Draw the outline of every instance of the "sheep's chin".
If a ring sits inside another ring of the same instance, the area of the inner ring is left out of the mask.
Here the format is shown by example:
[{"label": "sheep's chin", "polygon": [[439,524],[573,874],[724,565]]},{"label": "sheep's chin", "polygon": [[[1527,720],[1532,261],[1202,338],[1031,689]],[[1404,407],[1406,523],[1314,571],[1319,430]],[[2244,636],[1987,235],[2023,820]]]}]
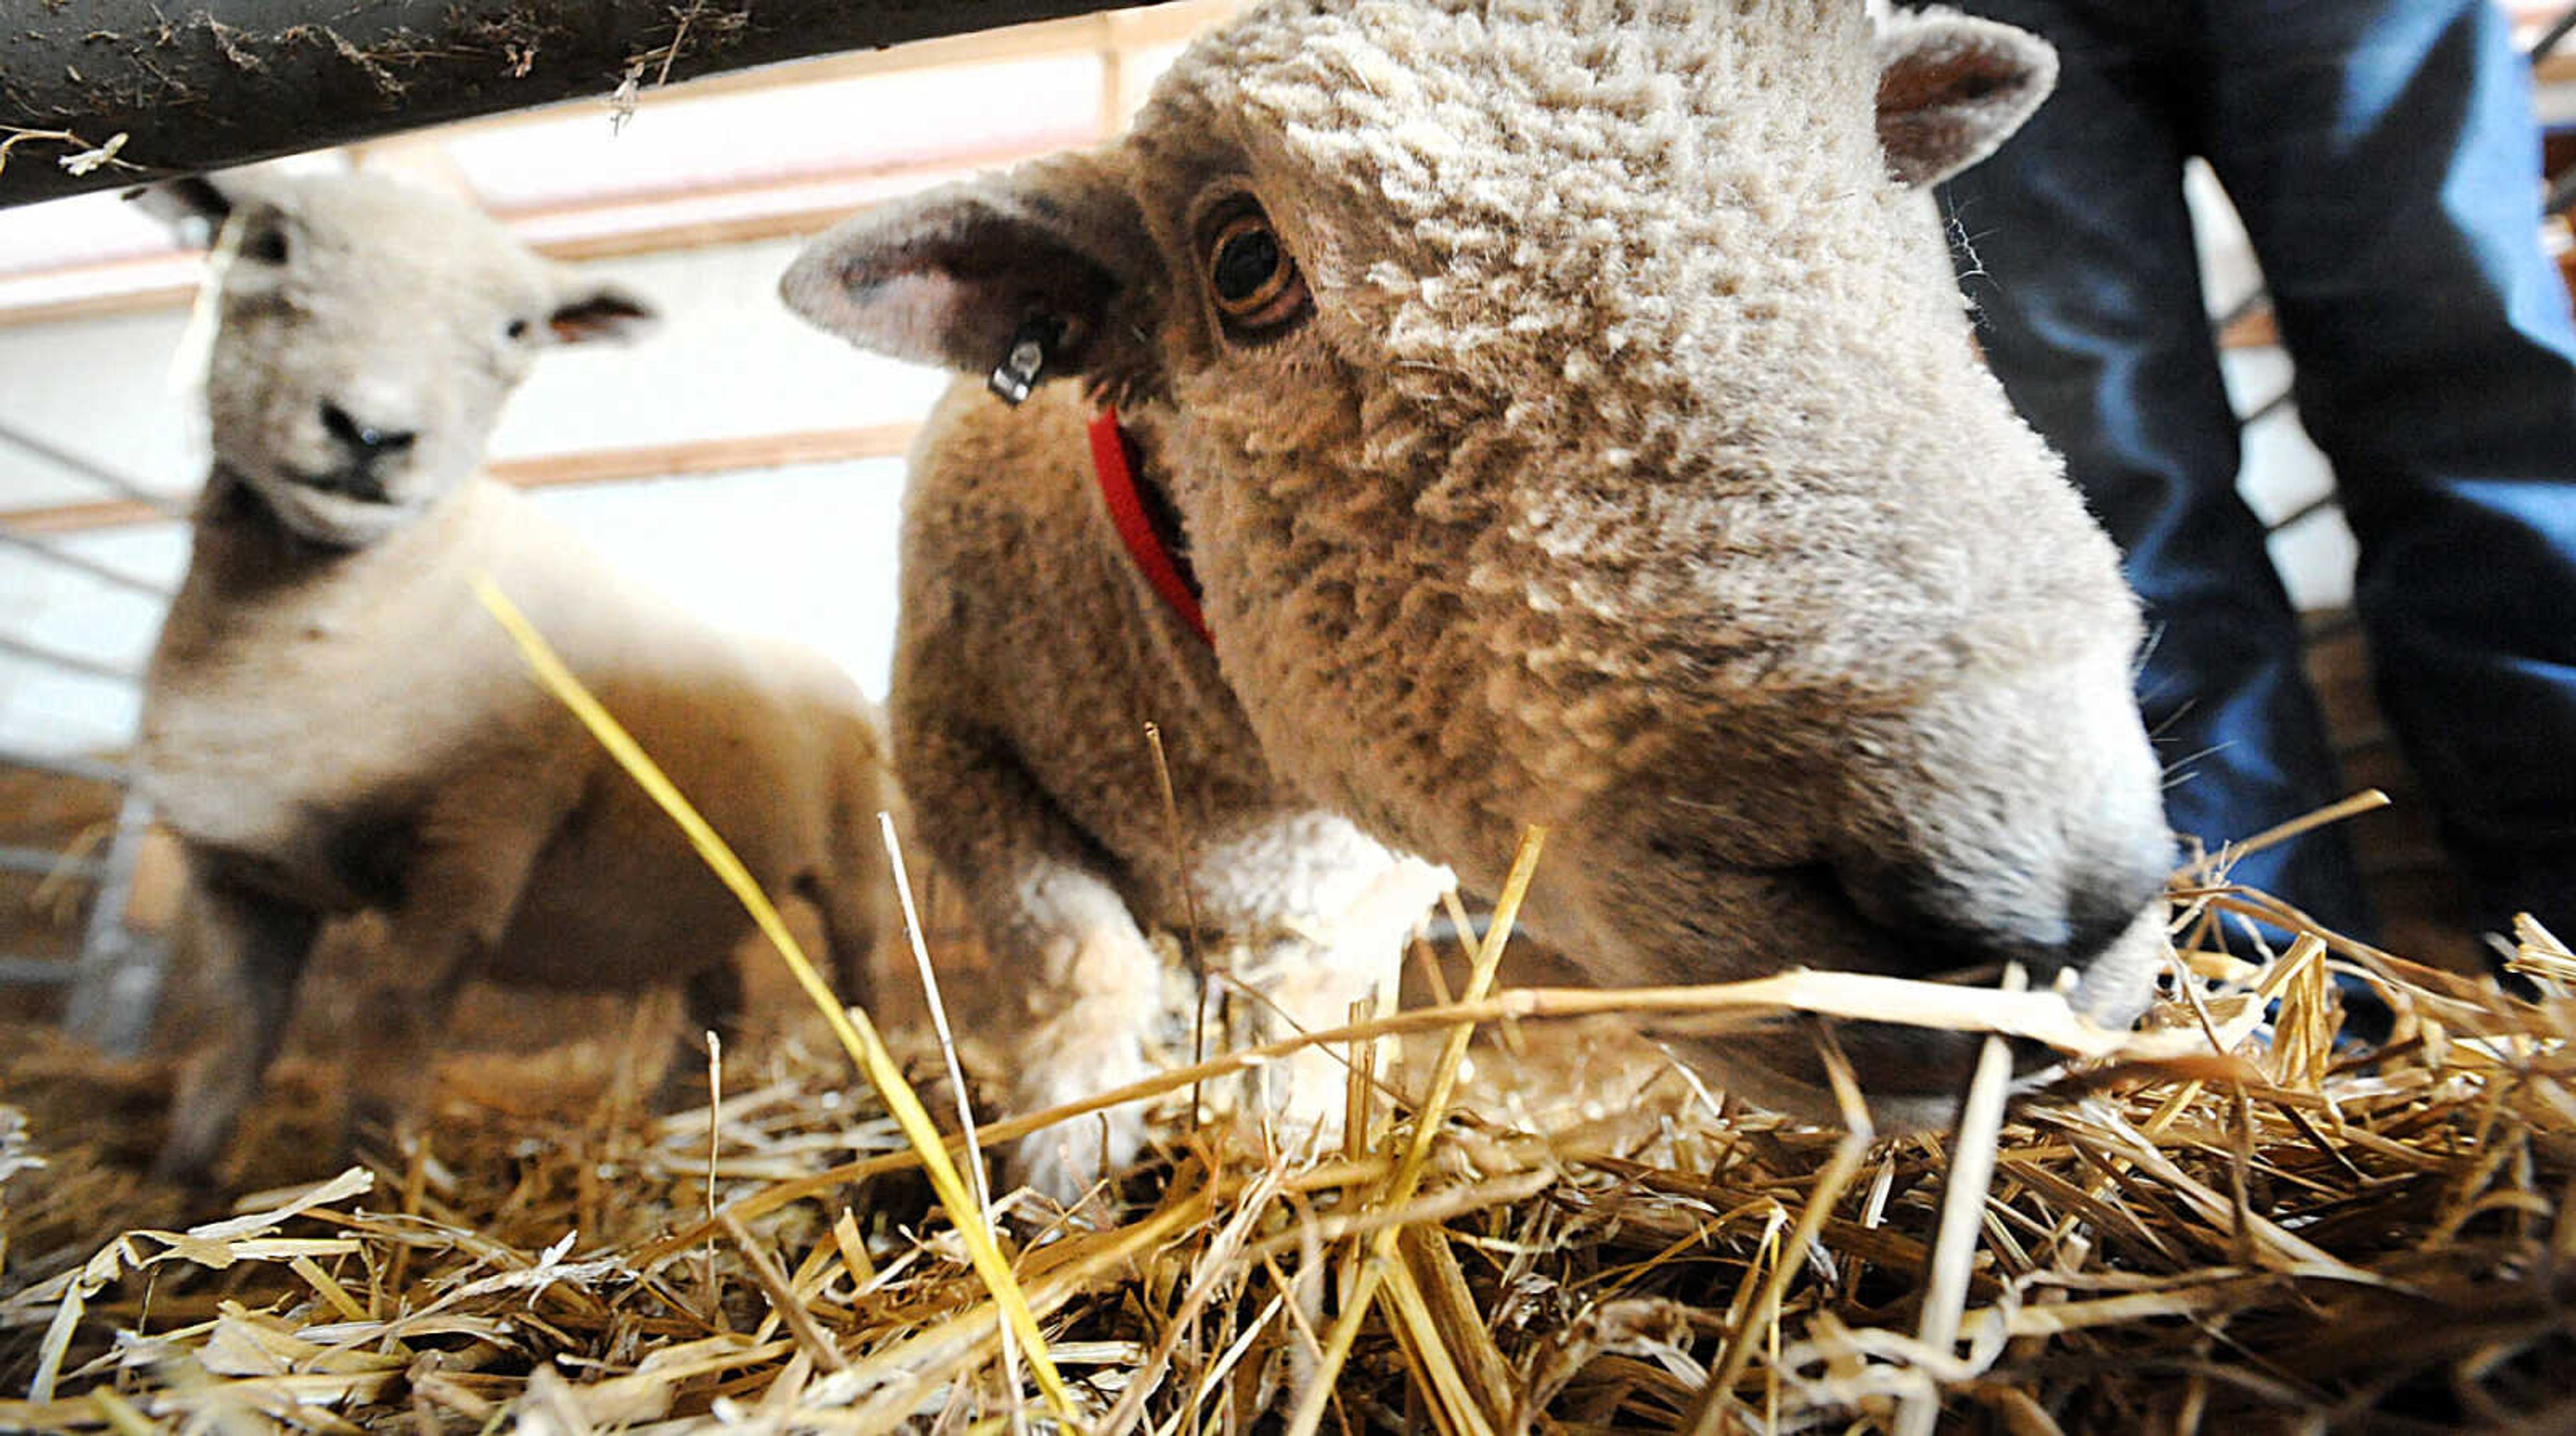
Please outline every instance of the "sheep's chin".
[{"label": "sheep's chin", "polygon": [[2122,935],[2088,966],[2070,998],[2072,1007],[2098,1025],[2122,1030],[2135,1023],[2150,1005],[2158,975],[2170,967],[2173,951],[2167,929],[2167,905],[2161,898],[2142,909]]},{"label": "sheep's chin", "polygon": [[414,513],[413,505],[392,501],[372,501],[326,492],[295,480],[263,476],[252,481],[252,486],[288,531],[307,541],[336,548],[355,549],[377,542],[409,521]]},{"label": "sheep's chin", "polygon": [[[1872,1123],[1882,1137],[1942,1128],[1956,1120],[1980,1039],[1969,1033],[1915,1029],[1874,1022],[1837,1023],[1836,1039],[1855,1070]],[[1709,1080],[1758,1106],[1805,1121],[1839,1125],[1841,1114],[1811,1034],[1796,1025],[1783,1025],[1694,1044],[1686,1038],[1675,1044]],[[2067,995],[2075,1010],[2100,1027],[2124,1029],[2137,1020],[2152,999],[2156,975],[2170,963],[2165,904],[2161,900],[2142,909],[2127,930],[2088,969]],[[2010,1090],[2018,1096],[2048,1085],[2064,1072],[2064,1064],[2033,1044],[2017,1043]]]},{"label": "sheep's chin", "polygon": [[[1727,1061],[1727,1053],[1708,1053],[1699,1064],[1704,1076],[1750,1104],[1804,1122],[1835,1127],[1844,1125],[1842,1111],[1829,1083],[1819,1071],[1788,1072],[1768,1062]],[[1956,1122],[1968,1085],[1975,1040],[1960,1034],[1944,1034],[1955,1048],[1955,1080],[1937,1088],[1874,1085],[1864,1073],[1861,1094],[1875,1136],[1896,1137],[1943,1129]],[[2022,1052],[2007,1089],[2018,1097],[2055,1081],[2064,1071],[2064,1063],[2035,1060],[2036,1053]],[[1846,1039],[1875,1024],[1838,1027]]]}]

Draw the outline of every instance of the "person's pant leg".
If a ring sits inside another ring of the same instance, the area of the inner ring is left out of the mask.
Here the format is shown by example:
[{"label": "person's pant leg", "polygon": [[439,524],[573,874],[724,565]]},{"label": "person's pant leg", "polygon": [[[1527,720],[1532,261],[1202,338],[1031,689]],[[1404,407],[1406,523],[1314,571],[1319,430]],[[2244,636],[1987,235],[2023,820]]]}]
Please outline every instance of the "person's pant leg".
[{"label": "person's pant leg", "polygon": [[[1978,0],[1967,9],[2042,33],[2061,50],[2060,86],[2018,136],[1944,188],[1945,203],[1965,241],[1959,266],[1989,359],[2024,416],[2066,456],[2070,473],[2122,550],[2154,633],[2138,679],[2141,704],[2169,772],[2168,815],[2176,830],[2216,846],[2310,812],[2341,795],[2314,698],[2303,676],[2299,624],[2266,549],[2264,526],[2237,494],[2238,430],[2211,341],[2181,174],[2192,137],[2179,131],[2199,104],[2165,37],[2135,33],[2147,8],[2122,0]],[[2274,893],[2335,928],[2367,935],[2372,920],[2343,834],[2328,829],[2248,857],[2235,878]]]},{"label": "person's pant leg", "polygon": [[2230,47],[2230,73],[2214,94],[2211,160],[2248,221],[2295,365],[2300,418],[2334,463],[2347,515],[2363,547],[2355,600],[2370,634],[2382,705],[2423,782],[2445,837],[2481,905],[2478,921],[2500,929],[2514,910],[2533,910],[2563,935],[2576,926],[2576,369],[2565,288],[2538,242],[2538,149],[2526,69],[2492,0],[2318,6],[2303,0],[2215,0],[2215,42]]}]

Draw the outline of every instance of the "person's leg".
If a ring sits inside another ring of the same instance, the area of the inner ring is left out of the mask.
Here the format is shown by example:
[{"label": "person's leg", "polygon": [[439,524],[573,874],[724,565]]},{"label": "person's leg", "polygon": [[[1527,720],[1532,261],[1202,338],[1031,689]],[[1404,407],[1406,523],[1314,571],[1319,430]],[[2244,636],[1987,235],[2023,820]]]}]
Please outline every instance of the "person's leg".
[{"label": "person's leg", "polygon": [[[2302,815],[2341,795],[2314,698],[2303,677],[2299,625],[2266,549],[2264,527],[2237,494],[2238,432],[2210,337],[2181,173],[2195,136],[2182,132],[2202,102],[2176,55],[2183,40],[2138,31],[2191,23],[2168,8],[2115,0],[1974,0],[1967,9],[2039,32],[2060,48],[2061,82],[2030,123],[1992,158],[1948,183],[1943,198],[1966,242],[1959,263],[1990,361],[2026,418],[2066,456],[2070,473],[2122,549],[2154,634],[2139,677],[2140,703],[2171,773],[2167,812],[2176,830],[2215,846]],[[2330,829],[2254,855],[2235,868],[2236,879],[2272,892],[2338,929],[2367,935],[2372,922],[2344,837]]]},{"label": "person's leg", "polygon": [[2363,547],[2355,601],[2370,633],[2383,707],[2417,769],[2486,925],[2501,929],[2515,910],[2533,910],[2563,936],[2576,925],[2576,369],[2566,290],[2538,243],[2539,160],[2527,71],[2492,0],[2318,6],[2301,0],[2218,0],[2212,42],[2230,47],[2230,72],[2213,94],[2211,160],[2248,221],[2296,367],[2300,418],[2334,463],[2347,515]]}]

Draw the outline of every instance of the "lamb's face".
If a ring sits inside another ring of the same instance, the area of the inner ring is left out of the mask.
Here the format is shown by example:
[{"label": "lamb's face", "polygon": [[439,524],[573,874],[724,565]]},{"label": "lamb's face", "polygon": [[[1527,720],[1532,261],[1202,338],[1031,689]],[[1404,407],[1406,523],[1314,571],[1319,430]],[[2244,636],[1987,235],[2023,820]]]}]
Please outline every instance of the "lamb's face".
[{"label": "lamb's face", "polygon": [[218,224],[219,321],[206,385],[215,461],[248,484],[298,535],[337,547],[363,546],[399,528],[474,472],[505,401],[539,353],[553,344],[630,330],[650,317],[642,303],[606,287],[579,285],[479,213],[440,195],[370,176],[330,176],[291,181],[180,182],[163,196]]},{"label": "lamb's face", "polygon": [[[983,372],[1030,333],[1123,405],[1173,490],[1224,669],[1276,768],[1395,840],[1490,884],[1523,822],[1557,829],[1533,909],[1577,958],[1632,982],[1703,982],[1797,965],[1945,977],[2021,962],[2112,1022],[2134,1017],[2162,951],[2159,894],[2170,851],[2152,758],[2127,691],[2139,623],[2110,546],[1980,366],[1920,186],[1984,154],[2046,92],[2052,58],[2019,32],[1955,19],[1870,35],[1857,8],[1813,0],[1478,4],[1352,2],[1270,6],[1192,50],[1121,145],[859,219],[815,245],[786,281],[791,304],[866,344]],[[1906,1034],[1848,1042],[1890,1117],[1952,1086],[1965,1049]],[[1803,1040],[1760,1051],[1748,1088],[1779,1102],[1816,1095]]]}]

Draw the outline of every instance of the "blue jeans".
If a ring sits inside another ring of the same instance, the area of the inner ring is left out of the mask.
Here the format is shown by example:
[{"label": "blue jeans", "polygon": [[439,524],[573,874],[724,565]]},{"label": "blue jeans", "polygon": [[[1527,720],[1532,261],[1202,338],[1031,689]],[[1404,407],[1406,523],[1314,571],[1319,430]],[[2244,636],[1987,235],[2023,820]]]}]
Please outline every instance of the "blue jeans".
[{"label": "blue jeans", "polygon": [[[2239,436],[2207,324],[2180,176],[2187,157],[2206,158],[2245,219],[2293,365],[2300,420],[2330,460],[2360,554],[2355,603],[2370,640],[2378,694],[2488,929],[2528,909],[2565,938],[2576,932],[2576,344],[2565,287],[2537,241],[2540,168],[2527,71],[2492,0],[1967,0],[1963,8],[2043,34],[2061,51],[2058,91],[1996,156],[1947,184],[1944,198],[1968,242],[1960,266],[1990,359],[2022,413],[2053,442],[2124,553],[2156,634],[2139,678],[2140,701],[2172,772],[2167,808],[2176,830],[2212,841],[2241,838],[2342,796],[2300,657],[2300,633],[2256,517],[2238,497]],[[2344,835],[2329,829],[2245,861],[2236,875],[2357,936],[2374,926]]]}]

